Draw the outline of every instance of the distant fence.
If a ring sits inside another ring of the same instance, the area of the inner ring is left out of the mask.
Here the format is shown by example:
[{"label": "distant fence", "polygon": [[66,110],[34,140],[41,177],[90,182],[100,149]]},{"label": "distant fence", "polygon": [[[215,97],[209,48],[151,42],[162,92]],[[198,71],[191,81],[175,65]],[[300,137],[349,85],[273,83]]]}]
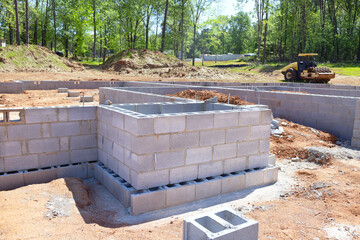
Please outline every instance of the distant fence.
[{"label": "distant fence", "polygon": [[239,59],[241,55],[239,54],[224,54],[222,55],[205,55],[204,57],[204,61],[222,61],[235,60]]}]

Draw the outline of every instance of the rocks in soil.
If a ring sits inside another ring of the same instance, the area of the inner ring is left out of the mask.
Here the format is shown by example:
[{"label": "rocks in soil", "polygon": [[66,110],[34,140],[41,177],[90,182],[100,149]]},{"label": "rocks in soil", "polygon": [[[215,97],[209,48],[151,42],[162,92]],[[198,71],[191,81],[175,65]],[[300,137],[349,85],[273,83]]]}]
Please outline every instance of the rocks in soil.
[{"label": "rocks in soil", "polygon": [[315,162],[315,163],[323,165],[324,164],[328,164],[326,163],[330,162],[331,156],[330,154],[323,151],[322,150],[321,148],[311,147],[307,149],[308,155],[307,161],[311,162]]},{"label": "rocks in soil", "polygon": [[283,127],[280,126],[280,122],[278,120],[274,119],[273,119],[271,123],[271,134],[274,136],[279,136],[283,134],[284,132],[284,131]]}]

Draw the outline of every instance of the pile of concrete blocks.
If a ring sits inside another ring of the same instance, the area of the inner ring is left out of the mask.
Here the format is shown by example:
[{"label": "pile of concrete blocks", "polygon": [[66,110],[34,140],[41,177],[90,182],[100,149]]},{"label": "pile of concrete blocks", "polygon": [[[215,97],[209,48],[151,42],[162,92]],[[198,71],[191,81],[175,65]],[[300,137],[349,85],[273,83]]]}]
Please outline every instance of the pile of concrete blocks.
[{"label": "pile of concrete blocks", "polygon": [[258,238],[259,225],[257,221],[251,220],[229,208],[224,208],[212,212],[206,213],[189,218],[185,219],[183,223],[183,240],[200,240],[198,239],[211,240],[257,240]]}]

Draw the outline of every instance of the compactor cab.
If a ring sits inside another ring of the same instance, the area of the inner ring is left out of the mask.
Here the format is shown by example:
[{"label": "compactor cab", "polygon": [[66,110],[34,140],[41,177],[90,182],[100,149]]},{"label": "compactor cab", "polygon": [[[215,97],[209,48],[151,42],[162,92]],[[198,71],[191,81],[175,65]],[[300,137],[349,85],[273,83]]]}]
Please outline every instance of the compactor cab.
[{"label": "compactor cab", "polygon": [[298,55],[298,61],[290,64],[280,70],[284,76],[286,81],[295,81],[299,79],[309,82],[326,83],[330,81],[331,79],[335,77],[335,73],[332,73],[329,68],[325,67],[317,67],[317,65],[313,58],[319,54],[313,53],[303,53]]}]

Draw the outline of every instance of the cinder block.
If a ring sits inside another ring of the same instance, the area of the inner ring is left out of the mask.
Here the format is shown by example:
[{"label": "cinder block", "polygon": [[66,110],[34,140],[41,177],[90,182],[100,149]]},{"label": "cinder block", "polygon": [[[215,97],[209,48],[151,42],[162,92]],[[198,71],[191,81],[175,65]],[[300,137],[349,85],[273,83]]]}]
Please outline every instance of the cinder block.
[{"label": "cinder block", "polygon": [[193,115],[187,115],[186,118],[187,123],[186,124],[186,129],[187,131],[196,130],[202,130],[209,129],[213,128],[214,124],[214,114],[195,114]]},{"label": "cinder block", "polygon": [[96,135],[87,135],[83,136],[71,136],[70,139],[70,148],[71,150],[78,149],[94,148],[97,147],[97,140]]},{"label": "cinder block", "polygon": [[68,88],[58,88],[58,93],[68,93]]},{"label": "cinder block", "polygon": [[260,124],[261,115],[261,111],[257,111],[251,110],[253,111],[243,111],[239,112],[239,121],[238,125],[241,126],[257,125]]},{"label": "cinder block", "polygon": [[0,173],[4,172],[5,171],[4,158],[0,158]]},{"label": "cinder block", "polygon": [[[208,181],[203,180],[203,182],[197,182],[196,186],[195,184],[196,194],[196,200],[204,199],[207,198],[219,195],[221,192],[221,181],[217,181],[216,179]],[[203,179],[198,179],[201,180]]]},{"label": "cinder block", "polygon": [[93,102],[94,101],[94,97],[92,96],[80,96],[80,102]]},{"label": "cinder block", "polygon": [[114,190],[115,180],[114,176],[108,171],[106,169],[103,173],[103,183],[102,183],[105,188],[111,193],[114,194]]},{"label": "cinder block", "polygon": [[276,162],[276,156],[274,154],[270,154],[269,157],[269,165],[275,166]]},{"label": "cinder block", "polygon": [[70,153],[68,152],[59,152],[55,153],[51,153],[43,154],[39,154],[39,166],[40,168],[47,167],[62,165],[66,164],[70,164]]},{"label": "cinder block", "polygon": [[162,189],[155,188],[155,189],[149,191],[149,190],[143,192],[131,194],[131,214],[136,215],[165,208],[166,204],[165,200],[166,198],[166,190]]},{"label": "cinder block", "polygon": [[24,186],[24,179],[23,172],[19,172],[17,173],[0,175],[0,190],[9,190]]},{"label": "cinder block", "polygon": [[95,164],[94,165],[94,177],[96,180],[102,184],[103,184],[104,180],[104,172],[105,170],[97,163]]},{"label": "cinder block", "polygon": [[145,172],[141,173],[137,173],[133,171],[131,171],[131,185],[137,190],[145,189],[159,186],[169,184],[169,170],[157,170],[159,171]]},{"label": "cinder block", "polygon": [[[112,125],[115,127],[120,129],[124,129],[124,114],[120,113],[121,112],[112,111],[111,120]],[[109,111],[111,110],[107,110],[105,111]]]},{"label": "cinder block", "polygon": [[51,132],[53,137],[57,137],[79,135],[80,133],[80,126],[78,121],[76,122],[67,122],[51,123]]},{"label": "cinder block", "polygon": [[41,136],[41,124],[30,124],[26,125],[17,125],[7,126],[8,138],[10,140],[20,140],[31,139],[40,138]]},{"label": "cinder block", "polygon": [[71,154],[70,158],[72,163],[86,162],[91,161],[96,161],[97,159],[97,149],[95,148],[91,149],[73,150],[71,153]]},{"label": "cinder block", "polygon": [[132,137],[131,140],[131,147],[132,151],[138,154],[147,154],[157,152],[168,151],[170,148],[170,139],[169,135],[154,135],[152,136],[136,137]]},{"label": "cinder block", "polygon": [[269,159],[269,154],[265,153],[265,154],[249,156],[248,159],[249,159],[248,161],[247,168],[250,169],[256,168],[265,167],[268,165]]},{"label": "cinder block", "polygon": [[178,149],[191,148],[198,147],[199,145],[199,132],[187,132],[183,133],[171,134],[171,149]]},{"label": "cinder block", "polygon": [[156,134],[167,133],[182,132],[185,130],[185,126],[186,120],[185,116],[167,116],[165,117],[156,117],[155,120],[155,132]]},{"label": "cinder block", "polygon": [[246,168],[246,157],[239,157],[235,158],[224,160],[224,173],[228,173],[245,170]]},{"label": "cinder block", "polygon": [[27,124],[32,123],[37,123],[52,122],[56,122],[58,118],[57,111],[57,109],[55,108],[25,108],[25,116],[26,122]]},{"label": "cinder block", "polygon": [[227,193],[239,191],[245,189],[246,185],[245,184],[245,174],[243,173],[237,173],[233,174],[228,174],[230,175],[221,179],[221,183],[222,187],[221,186],[222,192],[223,193]]},{"label": "cinder block", "polygon": [[68,91],[68,97],[79,97],[80,96],[80,92],[78,91]]},{"label": "cinder block", "polygon": [[69,121],[69,118],[68,107],[59,107],[57,108],[58,112],[58,117],[59,119],[57,120],[62,121]]},{"label": "cinder block", "polygon": [[170,182],[171,184],[186,181],[192,180],[197,178],[198,168],[198,166],[196,165],[191,165],[193,166],[189,166],[174,168],[170,169]]},{"label": "cinder block", "polygon": [[277,182],[278,178],[278,167],[272,167],[264,169],[264,184],[271,184]]},{"label": "cinder block", "polygon": [[213,146],[213,159],[215,160],[232,158],[236,157],[237,153],[237,147],[236,143],[231,143],[233,144],[228,144]]},{"label": "cinder block", "polygon": [[6,126],[0,126],[0,141],[6,141],[8,140],[7,135],[7,133]]},{"label": "cinder block", "polygon": [[125,115],[124,122],[124,129],[129,132],[137,136],[149,135],[154,134],[154,118],[136,118],[132,116]]},{"label": "cinder block", "polygon": [[264,140],[260,140],[259,143],[259,147],[260,153],[269,153],[270,151],[270,139],[266,139]]},{"label": "cinder block", "polygon": [[250,130],[250,139],[254,140],[255,139],[266,139],[270,138],[270,125],[260,125],[258,126],[252,126]]},{"label": "cinder block", "polygon": [[183,166],[185,163],[185,150],[180,150],[182,151],[164,152],[160,153],[156,153],[154,154],[155,164],[155,168],[156,170],[161,169],[171,168]]},{"label": "cinder block", "polygon": [[181,184],[174,184],[174,185],[170,187],[166,186],[166,207],[179,205],[194,201],[195,199],[195,184],[194,184],[190,182],[185,182]]},{"label": "cinder block", "polygon": [[220,144],[224,144],[225,142],[225,130],[207,130],[203,131],[200,131],[200,146],[210,146]]},{"label": "cinder block", "polygon": [[60,149],[60,143],[59,138],[45,138],[43,139],[32,139],[28,141],[29,151],[30,154],[37,153],[47,153],[58,152]]},{"label": "cinder block", "polygon": [[239,113],[237,112],[231,112],[227,113],[218,113],[214,114],[214,128],[225,128],[234,127],[238,125],[238,117]]},{"label": "cinder block", "polygon": [[254,187],[264,185],[264,170],[262,169],[260,170],[253,170],[245,173],[245,180],[246,188]]},{"label": "cinder block", "polygon": [[58,178],[63,178],[67,177],[78,178],[86,179],[88,177],[87,174],[87,164],[81,164],[77,165],[71,165],[57,168],[57,172]]},{"label": "cinder block", "polygon": [[115,171],[120,177],[129,182],[130,182],[131,178],[130,180],[130,171],[129,167],[128,167],[124,164],[119,161],[117,161],[117,169],[115,169]]},{"label": "cinder block", "polygon": [[[92,121],[88,120],[84,120],[86,121],[79,121],[80,127],[80,134],[83,135],[88,135],[94,133],[94,129],[92,129],[95,125],[96,124],[92,125]],[[97,133],[96,130],[95,133]]]},{"label": "cinder block", "polygon": [[25,171],[24,174],[24,181],[25,185],[35,184],[46,183],[55,180],[57,177],[57,169],[53,168],[49,168],[51,169],[47,169],[41,170],[43,169],[32,171]]},{"label": "cinder block", "polygon": [[125,182],[126,183],[119,182],[122,181],[116,178],[114,184],[114,196],[119,200],[122,205],[126,208],[130,207],[131,195],[133,193],[136,191],[130,184]]},{"label": "cinder block", "polygon": [[202,178],[206,177],[219,175],[223,173],[223,162],[221,161],[217,161],[215,162],[211,162],[203,164],[200,164],[198,168],[198,178]]},{"label": "cinder block", "polygon": [[61,137],[60,140],[60,150],[63,151],[68,151],[70,148],[70,144],[69,137]]},{"label": "cinder block", "polygon": [[250,131],[249,127],[240,127],[238,128],[234,128],[226,129],[226,143],[230,143],[240,141],[245,141],[249,139]]},{"label": "cinder block", "polygon": [[190,218],[185,219],[183,225],[183,240],[213,239],[214,240],[228,240],[232,239],[241,240],[257,240],[258,236],[259,226],[257,222],[249,219],[241,215],[229,208],[226,208],[203,214]]},{"label": "cinder block", "polygon": [[117,167],[118,162],[117,164],[118,161],[110,155],[107,155],[107,163],[106,161],[105,166],[114,172],[118,172],[117,171],[118,165]]},{"label": "cinder block", "polygon": [[118,144],[114,143],[113,146],[112,153],[113,157],[121,162],[125,162],[124,152],[124,148]]},{"label": "cinder block", "polygon": [[187,165],[192,164],[207,162],[212,160],[212,147],[203,147],[201,148],[187,149],[186,152],[186,163]]},{"label": "cinder block", "polygon": [[[135,147],[139,147],[140,146],[136,145],[137,141],[134,136],[130,135],[131,134],[122,130],[118,129],[117,132],[117,143],[125,148],[130,149],[132,148],[132,141],[134,141]],[[142,140],[144,140],[145,139],[140,139]],[[164,138],[160,139],[163,140],[163,139]],[[140,140],[138,141],[142,142]]]},{"label": "cinder block", "polygon": [[130,167],[130,168],[136,172],[145,172],[154,170],[154,156],[153,154],[143,155],[139,155],[132,153],[127,150],[124,151],[125,164]]},{"label": "cinder block", "polygon": [[9,141],[5,142],[1,142],[0,147],[0,157],[8,156],[21,155],[22,153],[21,148],[22,146],[20,141]]},{"label": "cinder block", "polygon": [[262,110],[261,113],[261,124],[271,124],[272,118],[272,112],[269,108],[268,110]]}]

